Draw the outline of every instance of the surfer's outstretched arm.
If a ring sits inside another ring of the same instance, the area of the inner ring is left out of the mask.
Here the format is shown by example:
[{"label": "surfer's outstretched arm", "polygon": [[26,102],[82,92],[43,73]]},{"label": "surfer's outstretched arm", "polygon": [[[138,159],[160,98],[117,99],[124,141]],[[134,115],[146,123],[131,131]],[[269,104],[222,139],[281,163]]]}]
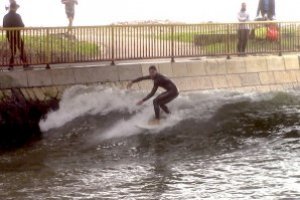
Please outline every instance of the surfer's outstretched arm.
[{"label": "surfer's outstretched arm", "polygon": [[154,85],[152,90],[142,101],[144,102],[148,100],[152,97],[153,97],[156,92],[158,88],[158,86],[156,85]]},{"label": "surfer's outstretched arm", "polygon": [[137,103],[137,105],[141,105],[146,101],[150,99],[152,97],[153,97],[156,92],[158,88],[157,84],[156,86],[155,84],[151,92],[143,99]]},{"label": "surfer's outstretched arm", "polygon": [[137,105],[141,105],[142,104],[146,101],[150,99],[156,92],[159,86],[158,81],[156,79],[158,75],[158,74],[157,70],[155,66],[150,66],[149,69],[149,76],[144,76],[136,79],[130,82],[127,86],[127,88],[129,88],[135,83],[145,80],[152,80],[154,81],[154,85],[152,91],[143,99],[137,103]]},{"label": "surfer's outstretched arm", "polygon": [[131,88],[134,83],[136,83],[140,82],[144,80],[151,80],[151,77],[149,76],[142,76],[144,77],[140,77],[130,82],[127,86],[127,88]]},{"label": "surfer's outstretched arm", "polygon": [[132,81],[132,83],[136,83],[144,80],[151,80],[151,77],[149,76],[142,76],[144,77],[140,77]]}]

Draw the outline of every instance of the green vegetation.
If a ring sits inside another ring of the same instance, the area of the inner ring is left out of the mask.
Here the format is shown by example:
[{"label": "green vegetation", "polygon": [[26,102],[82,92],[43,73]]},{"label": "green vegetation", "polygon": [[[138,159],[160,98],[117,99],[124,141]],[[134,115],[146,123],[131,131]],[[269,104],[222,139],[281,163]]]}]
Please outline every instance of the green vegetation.
[{"label": "green vegetation", "polygon": [[[176,30],[173,35],[174,41],[180,43],[190,43],[197,44],[193,47],[196,48],[205,54],[209,55],[220,54],[232,53],[236,53],[237,37],[237,27],[230,27],[228,32],[224,27],[217,30],[210,30],[206,27],[201,31],[193,31],[193,27],[185,29]],[[296,51],[300,50],[300,27],[292,26],[283,26],[280,31],[281,35],[281,40],[279,44],[279,40],[274,41],[270,41],[266,39],[267,32],[267,28],[261,27],[257,27],[254,32],[254,34],[249,40],[247,48],[247,52],[266,52],[277,51],[281,48],[282,51]],[[169,32],[160,34],[157,38],[161,40],[172,40],[172,34]],[[215,26],[210,28],[216,28]]]},{"label": "green vegetation", "polygon": [[[200,31],[193,32],[195,31],[190,32],[186,31],[188,32],[180,32],[174,33],[174,40],[178,42],[183,42],[194,43],[194,39],[195,35],[215,35],[219,34],[220,35],[224,35],[226,37],[227,32],[221,31],[210,31],[212,32],[206,31],[198,32]],[[172,40],[172,35],[171,33],[167,33],[165,34],[159,35],[158,38],[164,40]]]},{"label": "green vegetation", "polygon": [[[77,56],[90,57],[99,54],[101,48],[96,44],[84,41],[79,41],[73,36],[66,36],[62,34],[57,35],[52,35],[48,37],[46,36],[23,36],[24,44],[25,42],[25,47],[29,52],[33,53],[46,54],[49,50],[52,55],[61,54],[65,56]],[[4,44],[7,44],[5,35],[0,35],[0,41],[2,49],[9,46]]]},{"label": "green vegetation", "polygon": [[60,38],[56,36],[51,36],[47,38],[46,36],[24,36],[24,41],[27,47],[28,48],[38,50],[36,51],[42,50],[46,51],[48,47],[49,49],[52,53],[61,53],[80,54],[83,56],[87,56],[92,55],[96,53],[98,53],[99,49],[98,45],[94,44],[84,41],[79,41],[71,39],[65,38]]}]

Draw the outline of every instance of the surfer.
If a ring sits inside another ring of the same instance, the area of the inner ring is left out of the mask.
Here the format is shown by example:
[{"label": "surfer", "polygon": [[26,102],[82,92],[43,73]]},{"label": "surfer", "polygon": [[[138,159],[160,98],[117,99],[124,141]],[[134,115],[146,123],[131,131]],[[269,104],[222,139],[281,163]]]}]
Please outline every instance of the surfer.
[{"label": "surfer", "polygon": [[154,84],[152,91],[143,99],[137,103],[137,105],[141,105],[146,101],[153,97],[159,87],[161,87],[166,90],[166,91],[157,96],[153,101],[154,108],[155,114],[155,119],[150,123],[153,124],[159,124],[160,120],[160,107],[165,113],[170,114],[170,111],[166,105],[167,104],[176,98],[179,94],[178,90],[175,84],[169,79],[161,74],[157,72],[157,70],[155,66],[150,66],[149,69],[149,76],[146,76],[138,78],[130,82],[127,87],[130,88],[135,83],[145,80],[153,80]]}]

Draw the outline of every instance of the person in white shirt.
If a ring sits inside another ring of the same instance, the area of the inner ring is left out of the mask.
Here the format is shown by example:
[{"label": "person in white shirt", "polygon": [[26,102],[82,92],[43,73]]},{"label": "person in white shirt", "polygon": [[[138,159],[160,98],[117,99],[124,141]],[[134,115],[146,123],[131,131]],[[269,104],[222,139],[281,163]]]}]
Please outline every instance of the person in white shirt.
[{"label": "person in white shirt", "polygon": [[69,20],[68,33],[70,32],[72,27],[75,14],[75,5],[79,4],[77,0],[62,0],[62,2],[65,6],[65,9],[68,20]]},{"label": "person in white shirt", "polygon": [[246,24],[250,19],[250,17],[248,13],[247,12],[247,7],[246,3],[242,3],[241,9],[239,13],[238,14],[238,21],[240,22],[238,32],[238,42],[237,49],[239,54],[245,54],[246,47],[248,42],[249,34],[250,31],[249,26],[250,25]]}]

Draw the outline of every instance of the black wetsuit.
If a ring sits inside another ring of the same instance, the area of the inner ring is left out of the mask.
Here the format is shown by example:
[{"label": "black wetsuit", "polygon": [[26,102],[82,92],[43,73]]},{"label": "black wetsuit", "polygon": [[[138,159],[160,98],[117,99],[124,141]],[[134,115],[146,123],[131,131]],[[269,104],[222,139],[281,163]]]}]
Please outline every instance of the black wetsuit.
[{"label": "black wetsuit", "polygon": [[160,119],[160,108],[165,112],[170,115],[170,112],[166,104],[170,102],[176,98],[179,94],[178,90],[176,86],[171,80],[164,76],[160,74],[157,74],[153,79],[149,76],[142,77],[137,79],[132,82],[134,83],[139,82],[143,80],[151,80],[151,78],[154,82],[154,85],[152,90],[142,101],[146,101],[152,97],[153,97],[159,87],[163,87],[166,91],[161,94],[154,99],[153,102],[155,113],[155,115],[156,119]]}]

